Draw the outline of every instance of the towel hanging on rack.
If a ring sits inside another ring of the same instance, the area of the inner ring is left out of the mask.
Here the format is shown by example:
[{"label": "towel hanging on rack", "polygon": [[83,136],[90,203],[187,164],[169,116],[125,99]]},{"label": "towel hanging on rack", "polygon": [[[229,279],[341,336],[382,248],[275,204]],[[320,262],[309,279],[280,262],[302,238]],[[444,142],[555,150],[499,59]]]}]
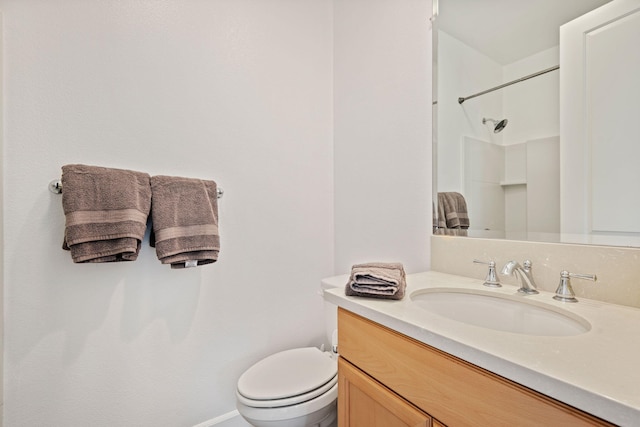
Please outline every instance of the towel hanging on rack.
[{"label": "towel hanging on rack", "polygon": [[470,224],[465,198],[462,194],[455,192],[438,192],[437,221],[436,234],[440,234],[467,235],[467,230]]},{"label": "towel hanging on rack", "polygon": [[218,229],[218,218],[216,182],[189,178],[162,176],[155,176],[151,178],[153,235],[151,239],[151,245],[156,247],[157,258],[164,264],[170,264],[172,268],[180,268],[193,267],[208,264],[217,261],[220,248],[220,241]]},{"label": "towel hanging on rack", "polygon": [[[71,251],[73,262],[97,262],[131,261],[137,258],[151,208],[152,188],[151,178],[145,173],[127,170],[75,164],[63,166],[62,180],[54,180],[49,183],[49,190],[55,194],[62,194],[66,222],[63,249]],[[219,241],[217,225],[217,201],[225,192],[213,182],[189,178],[165,177],[160,176],[155,179],[154,205],[156,209],[156,236],[152,228],[151,246],[160,243],[156,250],[162,262],[171,264],[172,268],[181,268],[207,264],[217,261]],[[168,206],[181,214],[174,218],[177,222],[173,225],[165,222],[160,211]],[[176,182],[197,184],[198,189],[206,189],[196,194],[186,185],[176,189]],[[180,199],[172,206],[171,197]],[[194,216],[198,217],[195,222],[191,222]]]},{"label": "towel hanging on rack", "polygon": [[140,245],[146,230],[146,224],[151,204],[151,192],[148,174],[129,170],[115,169],[93,166],[75,164],[62,166],[62,184],[66,189],[63,195],[62,203],[65,216],[65,228],[63,248],[70,251],[74,263],[94,263],[136,260],[140,249]]}]

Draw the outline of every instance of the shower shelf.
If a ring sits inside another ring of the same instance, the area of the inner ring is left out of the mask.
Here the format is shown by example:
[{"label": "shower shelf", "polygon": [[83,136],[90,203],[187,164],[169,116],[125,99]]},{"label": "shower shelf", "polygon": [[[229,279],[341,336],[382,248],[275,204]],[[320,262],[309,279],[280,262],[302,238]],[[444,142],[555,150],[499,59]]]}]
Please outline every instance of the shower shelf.
[{"label": "shower shelf", "polygon": [[500,182],[500,186],[504,187],[509,186],[521,185],[525,185],[527,184],[526,180],[516,180],[512,181],[502,181]]}]

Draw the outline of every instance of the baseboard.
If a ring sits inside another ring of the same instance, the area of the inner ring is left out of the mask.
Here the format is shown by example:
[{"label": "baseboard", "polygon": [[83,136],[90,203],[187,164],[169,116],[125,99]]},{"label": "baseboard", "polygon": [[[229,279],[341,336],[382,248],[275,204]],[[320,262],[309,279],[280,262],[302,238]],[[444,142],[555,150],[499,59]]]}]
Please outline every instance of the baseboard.
[{"label": "baseboard", "polygon": [[227,413],[206,421],[198,424],[192,427],[212,427],[222,423],[233,418],[241,416],[237,410],[234,410]]}]

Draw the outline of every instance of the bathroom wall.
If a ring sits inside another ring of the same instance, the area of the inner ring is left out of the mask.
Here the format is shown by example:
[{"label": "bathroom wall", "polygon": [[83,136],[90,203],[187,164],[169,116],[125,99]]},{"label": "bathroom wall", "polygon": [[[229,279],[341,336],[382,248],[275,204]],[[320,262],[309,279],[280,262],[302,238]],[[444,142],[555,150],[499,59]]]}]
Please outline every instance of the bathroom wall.
[{"label": "bathroom wall", "polygon": [[430,31],[431,1],[415,0],[336,0],[334,4],[334,69],[335,211],[335,272],[348,272],[353,263],[377,260],[402,262],[409,273],[427,269],[429,265],[429,245],[427,236],[431,235],[431,102],[431,36]]},{"label": "bathroom wall", "polygon": [[[241,371],[267,354],[287,348],[320,344],[324,338],[323,306],[318,291],[320,278],[333,275],[332,5],[330,0],[140,1],[64,0],[1,0],[4,19],[5,88],[4,166],[5,356],[5,426],[193,426],[235,410],[235,384]],[[217,264],[176,271],[160,264],[145,238],[139,259],[131,263],[75,265],[61,247],[64,222],[60,196],[48,192],[49,181],[60,177],[60,166],[75,162],[134,169],[152,173],[215,179],[226,192],[220,203],[221,254]]]},{"label": "bathroom wall", "polygon": [[[503,115],[509,119],[509,126],[505,130],[505,142],[509,144],[520,143],[531,140],[555,136],[559,136],[559,71],[556,70],[522,82],[507,87],[500,91],[502,93],[504,110]],[[559,64],[559,47],[557,46],[503,66],[503,81],[508,82]]]},{"label": "bathroom wall", "polygon": [[461,168],[463,138],[468,137],[494,144],[502,145],[504,133],[494,134],[491,124],[482,124],[482,118],[500,119],[503,114],[503,106],[502,95],[499,91],[469,100],[462,104],[458,104],[458,97],[468,96],[503,83],[502,76],[503,70],[500,64],[444,32],[439,30],[438,35],[438,127],[438,191],[453,191],[465,193]]},{"label": "bathroom wall", "polygon": [[[4,369],[2,368],[4,359],[4,228],[3,224],[4,212],[4,171],[3,162],[0,161],[0,384],[4,384]],[[4,158],[3,121],[4,114],[3,105],[4,97],[2,71],[3,52],[2,37],[2,15],[0,12],[0,153],[0,157]],[[0,390],[0,427],[2,427],[3,423],[4,395],[4,386]]]},{"label": "bathroom wall", "polygon": [[[262,357],[287,347],[317,345],[324,340],[323,306],[318,291],[320,278],[346,272],[352,263],[367,260],[400,260],[410,272],[428,269],[431,214],[430,77],[430,0],[262,0],[204,1],[0,0],[4,15],[5,87],[4,169],[5,355],[5,425],[178,426],[243,425],[235,413],[235,382],[242,371]],[[64,222],[60,196],[48,192],[48,181],[59,178],[61,165],[75,162],[213,179],[226,191],[220,202],[221,254],[217,264],[179,271],[160,265],[146,238],[138,261],[105,265],[74,265],[61,247]]]}]

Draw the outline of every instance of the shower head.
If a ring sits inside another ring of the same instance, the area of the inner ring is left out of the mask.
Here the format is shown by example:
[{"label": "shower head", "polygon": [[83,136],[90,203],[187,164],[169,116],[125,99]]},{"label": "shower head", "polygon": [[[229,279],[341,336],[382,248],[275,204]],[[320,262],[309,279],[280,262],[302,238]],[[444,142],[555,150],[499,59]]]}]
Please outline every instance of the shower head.
[{"label": "shower head", "polygon": [[507,119],[503,119],[499,121],[489,118],[483,118],[481,123],[485,124],[489,121],[493,123],[494,125],[494,133],[498,133],[502,131],[507,125],[508,124],[508,120]]}]

